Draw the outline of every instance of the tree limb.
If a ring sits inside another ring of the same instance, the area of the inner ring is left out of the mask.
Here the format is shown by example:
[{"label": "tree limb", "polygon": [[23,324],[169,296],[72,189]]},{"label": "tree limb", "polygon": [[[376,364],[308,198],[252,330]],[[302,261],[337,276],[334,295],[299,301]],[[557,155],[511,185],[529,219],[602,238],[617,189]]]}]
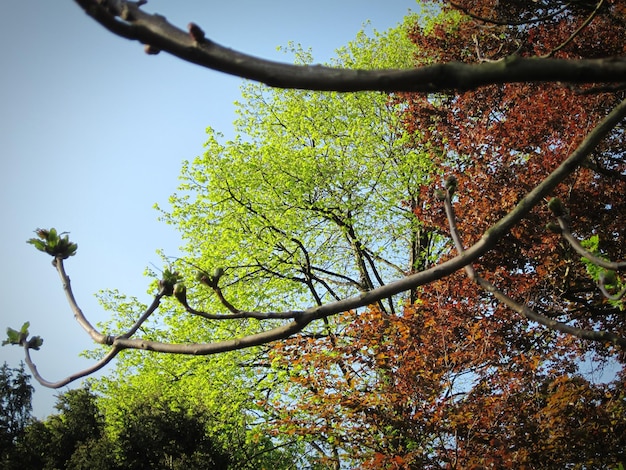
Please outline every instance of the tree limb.
[{"label": "tree limb", "polygon": [[274,87],[346,92],[367,90],[428,92],[458,90],[468,90],[492,84],[546,81],[550,82],[603,83],[626,81],[626,58],[611,58],[584,60],[573,60],[542,58],[523,58],[513,55],[499,61],[474,64],[454,62],[425,66],[407,70],[361,70],[341,69],[316,65],[312,66],[291,65],[258,58],[229,49],[205,38],[199,27],[192,23],[186,32],[172,25],[162,16],[145,13],[139,7],[141,2],[131,2],[120,0],[74,0],[84,11],[108,30],[119,36],[149,45],[152,51],[161,50],[187,61],[207,68],[248,79],[261,82]]},{"label": "tree limb", "polygon": [[[559,184],[580,166],[598,144],[626,115],[626,99],[609,113],[586,137],[567,159],[521,200],[518,205],[486,231],[479,241],[465,251],[459,236],[455,243],[462,249],[456,257],[433,267],[352,297],[308,308],[288,323],[262,332],[238,338],[210,343],[193,343],[177,344],[120,336],[114,337],[101,335],[86,319],[74,299],[61,259],[56,259],[54,264],[60,274],[66,294],[78,321],[97,342],[111,345],[112,349],[105,358],[90,368],[55,383],[43,380],[30,359],[28,347],[26,351],[27,363],[37,380],[45,386],[62,386],[96,371],[105,365],[122,349],[138,349],[165,353],[195,355],[207,355],[248,348],[288,338],[300,332],[313,321],[374,304],[384,299],[443,278],[471,264],[493,248],[510,229],[521,220]],[[479,284],[508,306],[531,320],[560,331],[596,341],[607,341],[626,346],[626,339],[604,332],[596,332],[578,329],[535,313],[525,306],[518,304],[482,279]]]}]

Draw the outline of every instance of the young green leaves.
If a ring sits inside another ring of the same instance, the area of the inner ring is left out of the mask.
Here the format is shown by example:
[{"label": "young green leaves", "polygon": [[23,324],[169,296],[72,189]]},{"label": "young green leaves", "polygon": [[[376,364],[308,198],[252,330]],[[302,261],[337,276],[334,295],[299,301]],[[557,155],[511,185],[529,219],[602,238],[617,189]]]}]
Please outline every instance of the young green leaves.
[{"label": "young green leaves", "polygon": [[43,339],[38,336],[34,336],[28,340],[29,331],[28,330],[30,324],[29,322],[25,322],[19,331],[11,328],[7,328],[7,339],[2,342],[2,346],[10,344],[13,345],[25,345],[31,349],[39,350],[39,349],[43,343]]},{"label": "young green leaves", "polygon": [[48,230],[39,228],[35,230],[35,232],[39,238],[30,238],[27,243],[34,245],[38,250],[46,253],[55,258],[65,259],[76,254],[77,248],[77,244],[70,241],[67,232],[63,232],[59,235],[54,227]]}]

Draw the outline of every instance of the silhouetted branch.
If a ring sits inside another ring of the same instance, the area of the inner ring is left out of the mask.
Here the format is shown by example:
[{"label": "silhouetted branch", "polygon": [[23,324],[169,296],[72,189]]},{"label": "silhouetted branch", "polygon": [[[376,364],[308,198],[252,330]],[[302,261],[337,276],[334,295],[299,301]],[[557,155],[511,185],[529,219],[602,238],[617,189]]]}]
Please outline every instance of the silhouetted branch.
[{"label": "silhouetted branch", "polygon": [[499,20],[485,17],[475,14],[468,9],[457,3],[449,0],[449,4],[454,8],[462,12],[473,19],[486,23],[503,26],[518,26],[538,23],[553,18],[564,12],[569,7],[568,3],[560,9],[554,12],[527,20],[512,21],[504,20]]},{"label": "silhouetted branch", "polygon": [[553,56],[557,52],[567,46],[584,28],[588,26],[597,14],[600,9],[604,3],[604,0],[599,0],[595,8],[585,21],[562,43],[543,56],[541,56],[545,58]]},{"label": "silhouetted branch", "polygon": [[74,0],[83,10],[103,26],[119,36],[149,45],[148,52],[153,53],[162,50],[191,63],[244,78],[261,82],[274,87],[347,92],[364,90],[429,92],[473,89],[491,84],[540,81],[583,83],[605,83],[626,81],[626,60],[622,58],[611,58],[587,60],[570,60],[543,58],[523,58],[513,55],[499,61],[474,64],[454,62],[430,65],[409,70],[353,70],[319,66],[299,66],[264,60],[226,48],[206,38],[198,26],[191,23],[186,32],[174,26],[161,15],[153,15],[142,11],[138,3],[119,0]]}]

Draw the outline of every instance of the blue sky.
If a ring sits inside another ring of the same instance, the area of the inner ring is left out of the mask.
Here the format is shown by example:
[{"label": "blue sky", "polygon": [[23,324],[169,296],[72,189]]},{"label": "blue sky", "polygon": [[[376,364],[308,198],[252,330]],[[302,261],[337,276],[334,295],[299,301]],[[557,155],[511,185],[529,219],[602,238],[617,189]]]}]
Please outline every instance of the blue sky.
[{"label": "blue sky", "polygon": [[[17,329],[28,319],[32,333],[44,337],[44,347],[32,355],[43,377],[54,381],[91,364],[78,354],[93,345],[73,317],[49,258],[25,243],[37,227],[69,231],[71,239],[79,244],[78,254],[65,263],[78,301],[90,321],[99,322],[107,317],[93,294],[108,287],[150,302],[144,270],[151,264],[162,265],[156,250],[161,249],[168,255],[177,255],[180,240],[174,229],[158,221],[154,203],[167,207],[167,197],[175,191],[182,162],[202,153],[207,125],[230,136],[241,80],[188,64],[163,54],[148,57],[140,44],[117,38],[90,19],[70,0],[23,0],[4,3],[0,23],[0,155],[3,161],[0,176],[0,199],[3,228],[0,232],[0,253],[6,264],[0,272],[0,334],[9,326]],[[334,50],[350,41],[368,19],[380,31],[396,25],[416,4],[415,0],[353,0],[302,2],[281,0],[251,1],[151,0],[143,9],[162,14],[183,29],[191,20],[203,28],[208,38],[229,47],[269,59],[286,60],[275,48],[293,41],[311,49],[317,62],[329,60]],[[39,418],[51,413],[57,391],[51,391],[36,384],[34,411]],[[16,367],[24,355],[20,347],[0,347],[0,361]]]}]

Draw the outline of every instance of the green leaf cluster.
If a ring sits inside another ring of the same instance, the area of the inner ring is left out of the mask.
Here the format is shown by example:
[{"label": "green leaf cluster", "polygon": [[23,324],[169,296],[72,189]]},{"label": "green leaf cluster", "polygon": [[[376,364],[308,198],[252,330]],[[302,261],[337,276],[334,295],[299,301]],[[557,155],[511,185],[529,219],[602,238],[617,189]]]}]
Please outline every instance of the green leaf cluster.
[{"label": "green leaf cluster", "polygon": [[[586,258],[581,257],[581,261],[585,267],[588,274],[596,283],[602,281],[608,290],[622,291],[626,286],[621,276],[618,276],[615,271],[598,266]],[[596,256],[606,260],[602,255],[599,236],[596,234],[581,242],[583,247]],[[626,300],[622,298],[617,300],[612,299],[608,299],[609,304],[622,310],[626,309]]]},{"label": "green leaf cluster", "polygon": [[179,272],[168,269],[164,269],[161,280],[159,280],[159,287],[163,295],[170,296],[174,294],[176,289],[175,288],[181,285],[180,282],[182,282],[182,278]]},{"label": "green leaf cluster", "polygon": [[39,350],[43,343],[43,339],[38,336],[34,336],[28,340],[29,333],[28,329],[30,325],[30,322],[25,322],[22,326],[20,330],[16,330],[11,328],[7,328],[7,339],[2,341],[2,346],[9,345],[15,345],[26,346],[31,349]]},{"label": "green leaf cluster", "polygon": [[68,236],[65,232],[58,234],[56,228],[46,229],[42,229],[38,228],[35,232],[39,238],[32,238],[27,241],[27,243],[34,245],[38,250],[46,253],[56,258],[65,259],[75,255],[77,250],[78,245],[70,241]]}]

